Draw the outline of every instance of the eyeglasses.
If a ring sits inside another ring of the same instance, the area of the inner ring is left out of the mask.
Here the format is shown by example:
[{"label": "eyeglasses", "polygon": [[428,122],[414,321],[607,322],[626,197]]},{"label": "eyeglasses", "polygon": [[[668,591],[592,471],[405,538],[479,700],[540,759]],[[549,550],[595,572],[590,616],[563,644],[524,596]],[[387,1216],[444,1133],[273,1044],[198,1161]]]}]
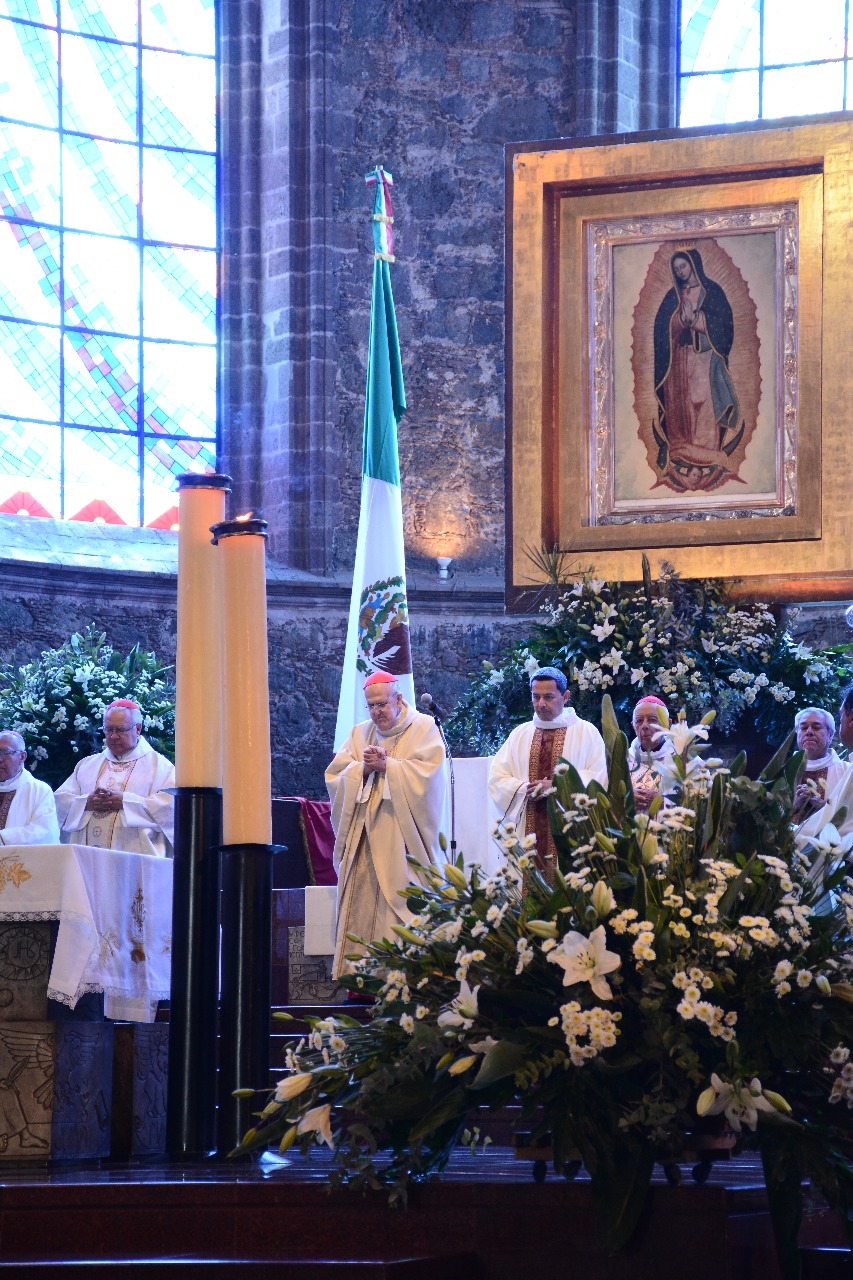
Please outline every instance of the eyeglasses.
[{"label": "eyeglasses", "polygon": [[104,733],[107,737],[111,734],[127,734],[132,732],[137,726],[133,725],[126,728],[120,728],[112,726],[104,728]]},{"label": "eyeglasses", "polygon": [[23,753],[22,749],[14,749],[2,748],[0,751],[0,758],[15,756]]}]

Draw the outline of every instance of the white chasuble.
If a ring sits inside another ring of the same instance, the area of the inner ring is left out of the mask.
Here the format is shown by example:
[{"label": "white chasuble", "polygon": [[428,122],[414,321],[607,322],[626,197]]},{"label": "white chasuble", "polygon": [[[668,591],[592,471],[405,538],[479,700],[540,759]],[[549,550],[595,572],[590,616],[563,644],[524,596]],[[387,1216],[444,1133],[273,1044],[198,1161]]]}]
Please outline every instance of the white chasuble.
[{"label": "white chasuble", "polygon": [[48,784],[36,778],[24,767],[18,777],[0,785],[0,792],[14,792],[4,826],[0,833],[0,843],[5,846],[55,844],[60,841],[53,793]]},{"label": "white chasuble", "polygon": [[[175,785],[174,767],[141,737],[136,747],[120,759],[108,749],[80,761],[69,779],[56,791],[55,798],[62,842],[164,856],[170,855],[173,838],[174,797],[165,790]],[[123,803],[119,811],[98,815],[85,808],[88,797],[99,787],[121,795]]]},{"label": "white chasuble", "polygon": [[[335,833],[334,862],[338,876],[335,978],[348,970],[344,955],[359,950],[345,935],[349,931],[370,941],[390,935],[391,926],[413,918],[399,892],[415,880],[415,871],[406,860],[407,852],[424,866],[440,861],[439,835],[445,800],[445,751],[433,718],[414,711],[405,702],[400,717],[391,730],[383,734],[370,720],[356,725],[325,773],[331,804],[331,821]],[[379,744],[387,751],[386,772],[363,777],[363,757],[366,746]]]},{"label": "white chasuble", "polygon": [[515,728],[493,758],[490,766],[488,787],[494,821],[514,822],[520,833],[524,829],[527,807],[526,787],[530,779],[530,759],[537,728],[546,731],[565,727],[565,736],[562,746],[562,757],[573,765],[585,786],[594,779],[603,786],[607,785],[606,753],[602,737],[594,725],[579,718],[572,708],[566,707],[556,720],[545,721],[534,715],[532,720]]}]

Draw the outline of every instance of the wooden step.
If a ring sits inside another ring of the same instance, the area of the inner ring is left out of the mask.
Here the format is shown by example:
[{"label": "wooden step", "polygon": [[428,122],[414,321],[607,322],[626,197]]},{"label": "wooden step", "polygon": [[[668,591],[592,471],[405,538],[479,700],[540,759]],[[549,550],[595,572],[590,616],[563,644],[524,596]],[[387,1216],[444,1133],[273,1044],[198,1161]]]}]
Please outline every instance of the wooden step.
[{"label": "wooden step", "polygon": [[337,1274],[353,1280],[479,1280],[483,1273],[476,1255],[468,1253],[428,1257],[380,1259],[292,1259],[282,1260],[256,1259],[205,1259],[171,1258],[136,1260],[108,1260],[100,1259],[45,1262],[0,1262],[0,1275],[19,1276],[24,1280],[85,1280],[89,1277],[107,1277],[111,1280],[137,1279],[143,1269],[146,1277],[173,1277],[177,1280],[204,1280],[212,1273],[216,1280],[260,1280],[264,1277],[294,1280],[333,1280]]},{"label": "wooden step", "polygon": [[834,1247],[809,1247],[800,1249],[802,1267],[801,1280],[853,1280],[853,1252],[850,1248]]}]

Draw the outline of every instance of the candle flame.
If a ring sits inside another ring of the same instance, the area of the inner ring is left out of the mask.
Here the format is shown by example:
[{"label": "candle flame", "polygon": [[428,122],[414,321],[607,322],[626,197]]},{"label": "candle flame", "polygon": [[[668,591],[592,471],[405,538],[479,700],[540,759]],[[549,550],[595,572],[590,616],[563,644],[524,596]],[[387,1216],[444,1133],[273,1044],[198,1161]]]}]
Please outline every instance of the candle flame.
[{"label": "candle flame", "polygon": [[236,521],[245,522],[253,519],[253,512],[249,511],[238,515],[235,518]]}]

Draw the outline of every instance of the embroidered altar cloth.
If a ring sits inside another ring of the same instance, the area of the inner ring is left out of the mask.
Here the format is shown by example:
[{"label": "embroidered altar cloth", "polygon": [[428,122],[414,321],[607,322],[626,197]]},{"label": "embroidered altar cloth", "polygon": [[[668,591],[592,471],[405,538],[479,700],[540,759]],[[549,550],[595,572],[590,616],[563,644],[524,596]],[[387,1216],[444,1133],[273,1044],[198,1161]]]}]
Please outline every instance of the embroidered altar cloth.
[{"label": "embroidered altar cloth", "polygon": [[6,846],[0,856],[0,920],[55,920],[59,923],[55,952],[46,995],[72,1008],[86,992],[104,992],[107,1016],[138,1021],[152,1021],[157,1000],[169,998],[171,950],[172,860],[82,845]]}]

